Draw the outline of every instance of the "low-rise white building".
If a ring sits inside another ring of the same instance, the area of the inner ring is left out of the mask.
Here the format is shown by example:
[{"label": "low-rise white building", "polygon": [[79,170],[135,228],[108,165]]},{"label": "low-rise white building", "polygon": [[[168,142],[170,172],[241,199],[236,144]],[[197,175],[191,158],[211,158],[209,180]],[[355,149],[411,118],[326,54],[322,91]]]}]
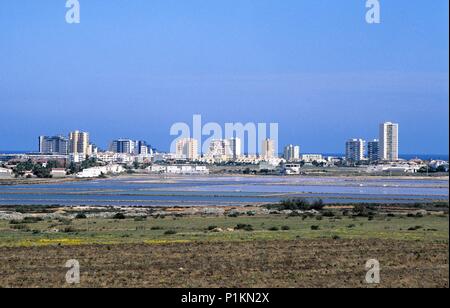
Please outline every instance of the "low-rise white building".
[{"label": "low-rise white building", "polygon": [[153,155],[153,159],[151,159],[155,162],[168,161],[172,161],[177,159],[177,158],[176,154],[172,153],[156,153],[154,154]]},{"label": "low-rise white building", "polygon": [[425,165],[406,163],[393,163],[391,164],[386,164],[370,166],[365,170],[369,173],[416,173]]},{"label": "low-rise white building", "polygon": [[306,162],[307,163],[311,163],[315,161],[318,162],[325,162],[325,161],[322,154],[304,154],[300,157],[302,157],[302,161]]},{"label": "low-rise white building", "polygon": [[110,165],[104,166],[94,167],[86,169],[76,175],[79,178],[93,178],[98,177],[102,175],[113,174],[119,174],[124,172],[125,170],[122,166],[113,164],[115,165]]},{"label": "low-rise white building", "polygon": [[82,153],[70,153],[68,157],[69,157],[69,161],[74,163],[78,163],[82,162],[86,160],[86,155]]},{"label": "low-rise white building", "polygon": [[51,171],[52,178],[53,177],[65,177],[67,174],[65,169],[63,168],[53,168]]},{"label": "low-rise white building", "polygon": [[200,175],[209,174],[209,170],[206,166],[200,165],[166,165],[168,166],[162,165],[153,165],[149,167],[148,166],[147,170],[152,173],[171,174],[196,175]]},{"label": "low-rise white building", "polygon": [[287,164],[283,164],[282,171],[283,174],[288,175],[300,175],[301,165],[297,163],[285,163]]},{"label": "low-rise white building", "polygon": [[259,165],[259,169],[262,170],[276,170],[280,165],[280,164],[285,162],[285,160],[284,159],[276,158],[270,158],[272,159],[261,161],[260,161]]},{"label": "low-rise white building", "polygon": [[13,172],[11,169],[4,168],[0,167],[0,177],[11,177]]},{"label": "low-rise white building", "polygon": [[118,164],[116,163],[124,164],[128,164],[132,163],[136,160],[135,159],[134,155],[126,153],[118,153],[112,152],[108,151],[110,152],[99,152],[92,156],[99,160],[110,164]]},{"label": "low-rise white building", "polygon": [[440,167],[446,172],[450,171],[449,170],[449,163],[447,161],[439,160],[434,160],[429,163],[429,167],[433,169],[433,170],[437,170]]}]

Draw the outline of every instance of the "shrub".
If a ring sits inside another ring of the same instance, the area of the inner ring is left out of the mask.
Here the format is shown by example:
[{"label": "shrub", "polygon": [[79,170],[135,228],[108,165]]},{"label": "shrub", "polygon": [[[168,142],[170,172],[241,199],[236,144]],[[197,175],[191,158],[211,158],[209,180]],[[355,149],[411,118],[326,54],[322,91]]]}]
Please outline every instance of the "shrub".
[{"label": "shrub", "polygon": [[351,224],[346,227],[348,228],[355,228],[355,224]]},{"label": "shrub", "polygon": [[83,213],[78,213],[75,217],[75,219],[85,219],[88,217]]},{"label": "shrub", "polygon": [[423,226],[413,226],[415,227],[411,227],[407,230],[410,231],[416,231],[423,228],[421,227]]},{"label": "shrub", "polygon": [[249,231],[249,232],[254,230],[252,226],[251,225],[247,225],[244,229],[245,231]]},{"label": "shrub", "polygon": [[41,217],[26,217],[23,219],[23,223],[35,223],[39,222],[43,220]]},{"label": "shrub", "polygon": [[281,230],[286,231],[290,230],[290,227],[288,226],[283,226],[282,225]]},{"label": "shrub", "polygon": [[359,204],[358,204],[354,206],[353,211],[354,215],[362,217],[364,217],[368,216],[368,210],[365,205]]},{"label": "shrub", "polygon": [[126,219],[125,215],[122,213],[116,213],[113,217],[113,219],[118,219],[123,220],[121,219]]},{"label": "shrub", "polygon": [[335,214],[331,211],[326,211],[321,214],[325,217],[335,217]]},{"label": "shrub", "polygon": [[320,227],[317,225],[312,225],[311,228],[311,230],[315,231],[320,230]]},{"label": "shrub", "polygon": [[311,209],[313,209],[319,211],[323,209],[324,205],[324,203],[322,199],[318,199],[314,201],[311,207]]},{"label": "shrub", "polygon": [[302,198],[291,198],[293,199],[288,199],[282,200],[280,204],[280,205],[276,207],[281,210],[315,210],[319,211],[323,209],[324,205],[323,201],[320,199],[315,200],[312,204],[308,201]]},{"label": "shrub", "polygon": [[57,218],[58,222],[64,225],[69,225],[73,222],[69,219],[67,218],[58,218],[58,220]]},{"label": "shrub", "polygon": [[74,233],[78,231],[73,227],[69,226],[70,227],[64,227],[66,228],[62,229],[62,232],[67,233]]},{"label": "shrub", "polygon": [[15,224],[17,225],[13,225],[9,228],[16,230],[27,231],[29,231],[29,227],[27,225],[21,224]]},{"label": "shrub", "polygon": [[235,228],[235,230],[242,230],[249,231],[253,231],[253,226],[248,224],[238,224]]}]

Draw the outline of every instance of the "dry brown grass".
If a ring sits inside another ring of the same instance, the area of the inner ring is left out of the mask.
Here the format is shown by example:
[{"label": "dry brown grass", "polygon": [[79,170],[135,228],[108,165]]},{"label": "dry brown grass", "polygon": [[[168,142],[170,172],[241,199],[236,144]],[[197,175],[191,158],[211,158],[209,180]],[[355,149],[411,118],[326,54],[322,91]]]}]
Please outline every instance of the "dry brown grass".
[{"label": "dry brown grass", "polygon": [[141,244],[32,247],[0,248],[0,287],[69,287],[65,282],[65,262],[70,259],[78,259],[81,265],[81,287],[280,287],[368,287],[364,282],[365,272],[364,267],[366,260],[374,258],[381,262],[381,287],[449,287],[448,242],[432,242],[377,240],[336,240],[320,239],[315,240],[262,241],[244,242],[201,242],[154,245]]}]

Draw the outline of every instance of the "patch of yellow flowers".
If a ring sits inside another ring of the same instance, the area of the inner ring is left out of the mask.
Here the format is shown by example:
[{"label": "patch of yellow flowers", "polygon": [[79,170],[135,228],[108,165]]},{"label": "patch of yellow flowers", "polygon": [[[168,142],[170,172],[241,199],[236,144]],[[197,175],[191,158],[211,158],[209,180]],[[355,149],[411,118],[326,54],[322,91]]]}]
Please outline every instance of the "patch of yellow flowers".
[{"label": "patch of yellow flowers", "polygon": [[185,240],[145,240],[144,243],[150,245],[162,245],[171,244],[184,243],[188,243],[191,241]]}]

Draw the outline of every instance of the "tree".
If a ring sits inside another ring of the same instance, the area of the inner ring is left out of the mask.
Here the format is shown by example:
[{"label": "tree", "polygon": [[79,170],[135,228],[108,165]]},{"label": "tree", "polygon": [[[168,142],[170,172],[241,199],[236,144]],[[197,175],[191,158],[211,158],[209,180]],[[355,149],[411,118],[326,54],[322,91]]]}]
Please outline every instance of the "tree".
[{"label": "tree", "polygon": [[51,172],[51,168],[47,167],[44,167],[40,164],[36,164],[33,168],[33,174],[39,178],[50,178],[52,177]]},{"label": "tree", "polygon": [[441,165],[437,167],[436,171],[439,172],[448,172],[448,164],[447,166],[445,165]]},{"label": "tree", "polygon": [[133,164],[133,168],[137,170],[138,168],[139,170],[140,164],[136,161],[134,161]]},{"label": "tree", "polygon": [[34,165],[31,159],[27,160],[29,161],[24,162],[20,162],[13,168],[13,172],[15,176],[15,177],[24,176],[27,170],[28,171],[32,171],[34,166]]},{"label": "tree", "polygon": [[369,215],[369,212],[366,206],[362,204],[358,204],[354,206],[353,211],[353,212],[355,215],[364,217]]},{"label": "tree", "polygon": [[53,160],[52,161],[48,161],[47,164],[47,168],[53,169],[58,167],[58,162]]},{"label": "tree", "polygon": [[81,171],[81,169],[79,165],[73,162],[71,162],[68,169],[69,169],[68,172],[70,174],[75,174]]}]

